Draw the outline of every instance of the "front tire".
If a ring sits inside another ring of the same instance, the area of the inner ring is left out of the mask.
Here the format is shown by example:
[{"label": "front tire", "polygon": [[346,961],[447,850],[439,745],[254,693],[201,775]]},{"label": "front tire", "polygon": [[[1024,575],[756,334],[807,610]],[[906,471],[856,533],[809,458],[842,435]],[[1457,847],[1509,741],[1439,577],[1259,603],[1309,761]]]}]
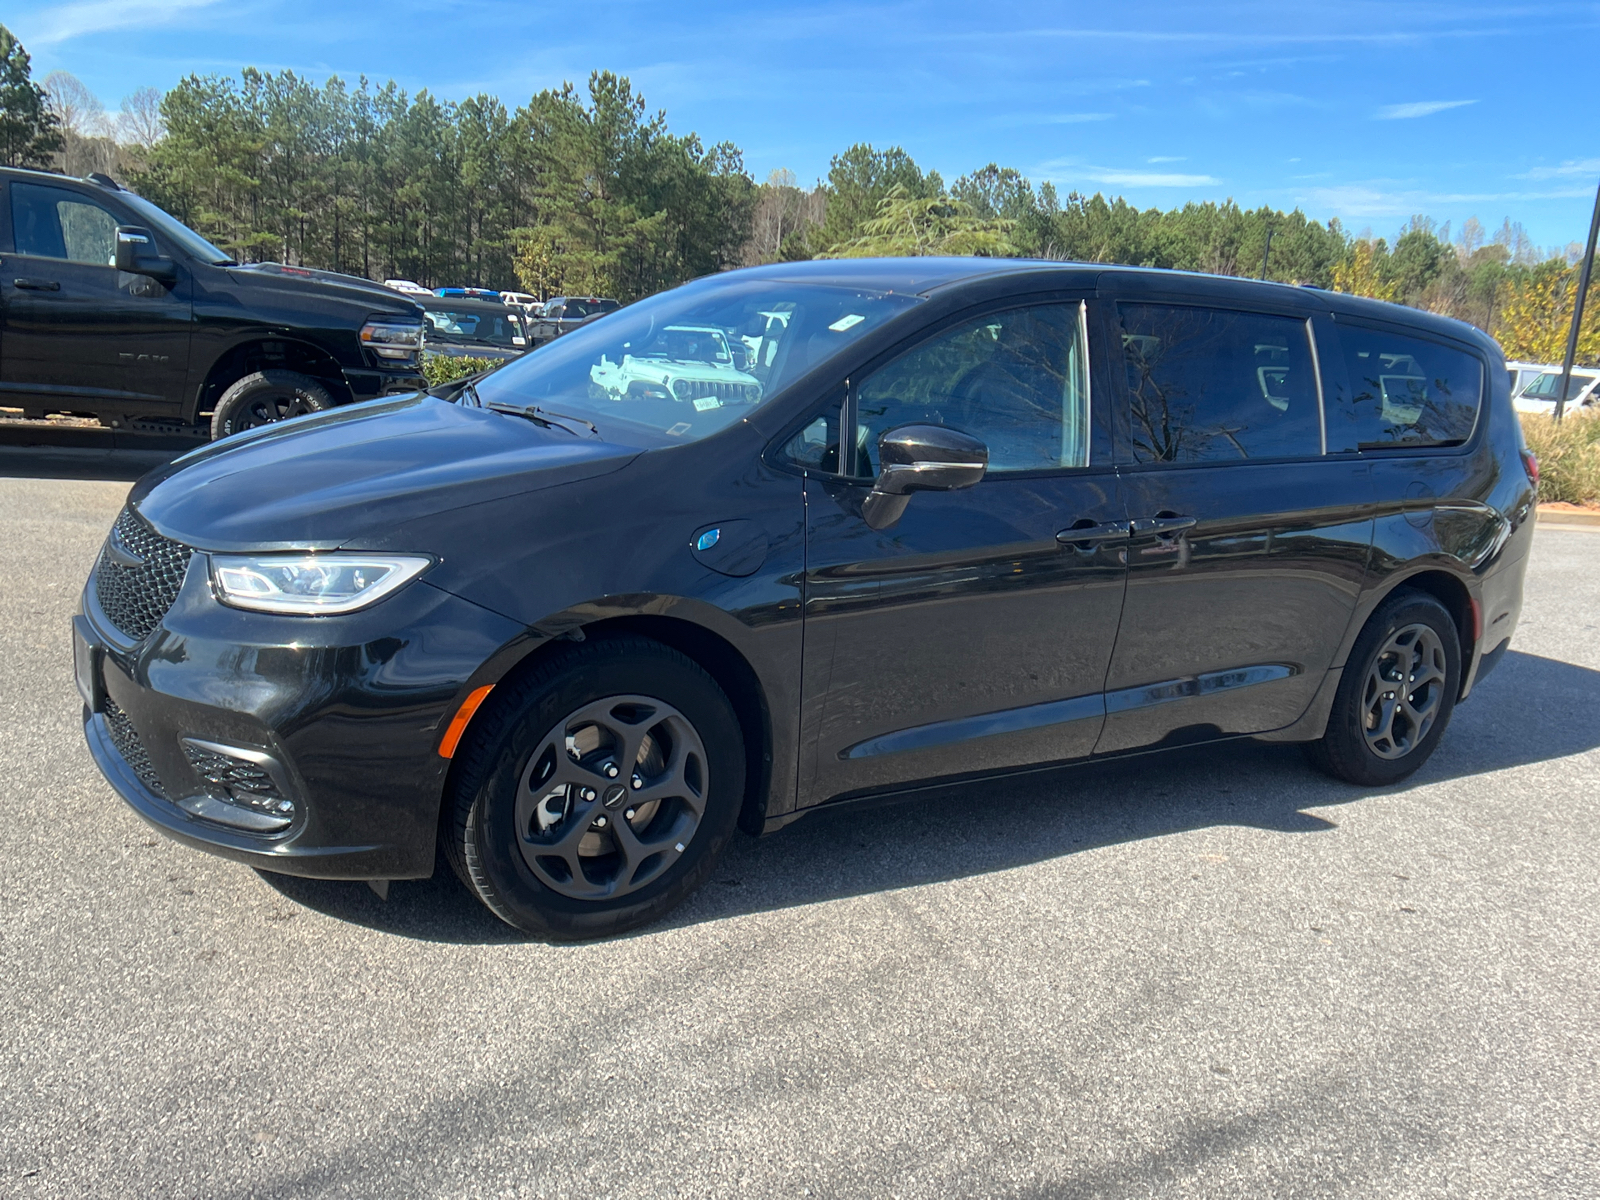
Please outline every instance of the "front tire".
[{"label": "front tire", "polygon": [[492,700],[493,708],[475,722],[452,777],[444,837],[447,856],[461,879],[506,923],[537,936],[566,940],[611,936],[662,917],[707,879],[735,828],[744,793],[745,755],[740,727],[728,698],[712,677],[685,655],[646,638],[595,639],[563,650]]},{"label": "front tire", "polygon": [[1335,697],[1323,739],[1306,745],[1307,756],[1315,766],[1337,779],[1363,786],[1386,786],[1410,776],[1429,759],[1449,723],[1460,688],[1462,667],[1459,637],[1453,617],[1436,598],[1421,592],[1399,591],[1375,611],[1353,647]]},{"label": "front tire", "polygon": [[332,408],[336,402],[323,383],[297,372],[275,369],[257,372],[240,379],[227,389],[217,403],[212,416],[211,431],[213,439],[220,439],[245,430]]}]

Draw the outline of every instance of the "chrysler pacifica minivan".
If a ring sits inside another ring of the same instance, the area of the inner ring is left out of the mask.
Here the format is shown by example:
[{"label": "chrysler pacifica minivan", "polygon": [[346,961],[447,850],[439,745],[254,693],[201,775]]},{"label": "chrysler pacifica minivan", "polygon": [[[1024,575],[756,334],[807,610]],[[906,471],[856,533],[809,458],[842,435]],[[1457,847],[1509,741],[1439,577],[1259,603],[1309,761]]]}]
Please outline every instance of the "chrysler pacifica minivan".
[{"label": "chrysler pacifica minivan", "polygon": [[[769,833],[820,807],[1062,764],[1244,737],[1303,743],[1314,766],[1355,784],[1390,785],[1426,762],[1460,704],[1505,651],[1518,619],[1536,490],[1497,345],[1472,327],[1415,310],[1303,288],[1168,272],[1040,262],[932,258],[779,264],[702,279],[612,313],[454,392],[375,401],[247,432],[181,458],[135,486],[86,585],[73,639],[88,742],[104,775],[141,816],[180,841],[272,872],[376,882],[429,876],[440,848],[466,885],[506,922],[546,937],[603,936],[659,917],[704,880],[733,832]],[[738,388],[676,360],[734,343],[743,347]]]}]

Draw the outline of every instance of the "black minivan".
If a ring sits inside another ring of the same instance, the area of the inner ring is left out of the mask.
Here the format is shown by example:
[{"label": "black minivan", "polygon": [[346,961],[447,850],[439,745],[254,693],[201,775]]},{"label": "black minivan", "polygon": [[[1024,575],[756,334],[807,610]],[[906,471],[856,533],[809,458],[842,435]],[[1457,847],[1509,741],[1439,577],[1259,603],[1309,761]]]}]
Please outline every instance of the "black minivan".
[{"label": "black minivan", "polygon": [[1505,651],[1519,615],[1536,488],[1496,343],[1469,326],[1417,311],[1310,289],[1160,271],[1021,261],[928,258],[780,264],[711,276],[608,315],[441,399],[423,394],[362,404],[243,433],[179,459],[136,485],[86,585],[73,639],[89,744],[103,773],[140,815],[177,839],[272,872],[376,881],[430,876],[438,848],[495,914],[523,930],[555,937],[604,936],[661,916],[704,880],[733,831],[770,832],[821,806],[1009,772],[1242,736],[1304,743],[1315,765],[1354,784],[1389,785],[1427,761],[1459,703]]}]

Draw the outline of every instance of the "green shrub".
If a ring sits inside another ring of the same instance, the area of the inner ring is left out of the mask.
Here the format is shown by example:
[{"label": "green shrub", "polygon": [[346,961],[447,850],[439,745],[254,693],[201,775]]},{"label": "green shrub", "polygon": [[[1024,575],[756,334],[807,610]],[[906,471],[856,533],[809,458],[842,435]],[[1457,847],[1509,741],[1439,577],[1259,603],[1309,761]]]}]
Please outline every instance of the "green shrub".
[{"label": "green shrub", "polygon": [[441,355],[431,355],[424,358],[422,371],[431,388],[477,372],[493,369],[503,364],[501,360],[464,357],[452,357]]},{"label": "green shrub", "polygon": [[1521,420],[1527,446],[1538,459],[1540,470],[1539,497],[1541,501],[1563,501],[1578,504],[1600,504],[1600,413],[1580,412],[1564,416],[1561,423],[1543,415],[1523,414]]}]

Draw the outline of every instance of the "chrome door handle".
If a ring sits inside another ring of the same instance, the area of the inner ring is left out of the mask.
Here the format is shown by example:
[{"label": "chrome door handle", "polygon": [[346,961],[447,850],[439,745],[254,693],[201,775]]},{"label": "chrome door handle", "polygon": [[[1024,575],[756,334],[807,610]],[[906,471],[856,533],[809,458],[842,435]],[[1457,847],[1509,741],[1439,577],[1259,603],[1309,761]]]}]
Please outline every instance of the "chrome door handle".
[{"label": "chrome door handle", "polygon": [[60,283],[56,281],[33,278],[17,278],[13,281],[15,288],[23,290],[54,291],[60,291]]},{"label": "chrome door handle", "polygon": [[1062,544],[1091,543],[1122,539],[1129,537],[1129,522],[1123,521],[1089,525],[1060,530],[1056,535],[1057,541]]},{"label": "chrome door handle", "polygon": [[1138,519],[1131,522],[1131,531],[1134,536],[1154,534],[1159,537],[1170,536],[1191,528],[1198,524],[1198,519],[1193,517],[1172,516]]}]

